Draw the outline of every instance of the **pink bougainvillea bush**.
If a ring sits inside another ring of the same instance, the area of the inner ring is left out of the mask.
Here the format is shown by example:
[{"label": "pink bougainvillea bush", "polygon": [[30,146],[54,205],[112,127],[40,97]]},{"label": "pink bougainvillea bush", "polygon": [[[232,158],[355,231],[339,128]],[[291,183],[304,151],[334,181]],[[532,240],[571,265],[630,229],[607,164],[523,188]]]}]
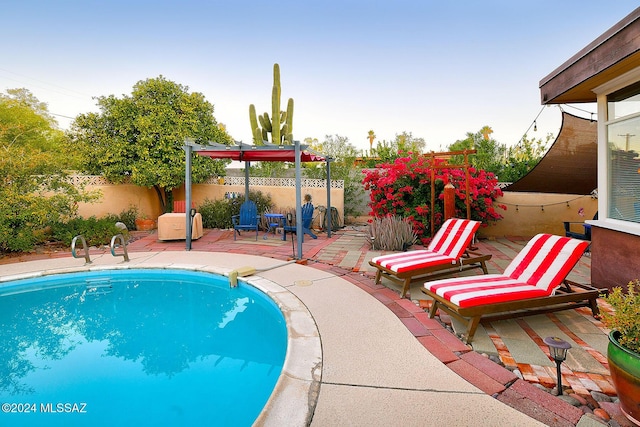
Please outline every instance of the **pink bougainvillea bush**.
[{"label": "pink bougainvillea bush", "polygon": [[[465,170],[455,168],[439,168],[446,165],[446,160],[436,159],[434,164],[439,167],[431,167],[431,158],[422,156],[399,157],[392,163],[379,164],[377,169],[362,171],[365,175],[363,182],[365,189],[370,190],[370,215],[377,217],[392,215],[398,215],[411,221],[416,233],[423,244],[428,244],[430,237],[431,208],[434,210],[435,230],[443,223],[444,209],[444,186],[450,182],[454,185],[456,198],[456,217],[466,218],[465,189]],[[495,204],[496,198],[502,196],[502,192],[497,185],[495,174],[469,167],[469,188],[471,212],[471,219],[481,221],[484,226],[503,218],[496,209],[506,210],[506,206]],[[432,168],[435,175],[435,206],[431,207],[431,184]]]}]

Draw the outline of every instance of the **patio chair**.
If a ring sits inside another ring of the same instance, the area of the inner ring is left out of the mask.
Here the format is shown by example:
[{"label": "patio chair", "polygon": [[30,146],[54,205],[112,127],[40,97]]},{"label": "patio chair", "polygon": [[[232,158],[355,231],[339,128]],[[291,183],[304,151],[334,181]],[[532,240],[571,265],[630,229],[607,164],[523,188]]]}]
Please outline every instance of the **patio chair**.
[{"label": "patio chair", "polygon": [[486,261],[491,258],[491,254],[482,254],[475,251],[470,245],[474,235],[481,224],[477,221],[463,219],[451,218],[446,221],[434,236],[427,249],[384,255],[372,258],[369,264],[377,269],[375,280],[376,284],[380,283],[382,276],[403,287],[401,297],[405,297],[412,283],[441,277],[460,271],[479,268],[487,275]]},{"label": "patio chair", "polygon": [[[173,213],[186,213],[186,201],[184,200],[175,200],[173,203]],[[195,208],[195,204],[196,203],[192,202],[192,208]]]},{"label": "patio chair", "polygon": [[[591,225],[583,222],[570,222],[566,221],[568,222],[563,222],[566,237],[570,237],[578,239],[591,241]],[[583,229],[583,233],[576,232],[572,225],[574,224],[578,224],[582,225]],[[598,212],[596,212],[592,220],[598,220]]]},{"label": "patio chair", "polygon": [[[310,236],[314,239],[317,239],[317,235],[314,234],[310,229],[312,221],[313,221],[314,207],[312,203],[306,203],[301,207],[302,219],[302,224],[303,240],[304,238],[304,234],[308,234]],[[297,230],[296,224],[292,224],[291,219],[283,226],[284,232],[283,239],[287,240],[286,239],[286,234],[287,232],[295,234]]]},{"label": "patio chair", "polygon": [[445,279],[425,283],[422,291],[434,300],[428,316],[432,319],[439,308],[468,326],[463,336],[466,343],[471,342],[480,321],[490,321],[589,306],[595,318],[598,314],[597,299],[601,291],[588,285],[580,284],[567,280],[567,276],[581,257],[589,243],[586,241],[548,234],[538,234],[523,248],[507,267],[503,274],[493,274]]},{"label": "patio chair", "polygon": [[258,238],[258,224],[260,217],[257,212],[257,207],[254,201],[248,200],[241,204],[239,215],[233,215],[232,220],[234,231],[234,240],[236,240],[236,232],[239,236],[240,231],[248,231],[255,230],[256,236],[256,242]]}]

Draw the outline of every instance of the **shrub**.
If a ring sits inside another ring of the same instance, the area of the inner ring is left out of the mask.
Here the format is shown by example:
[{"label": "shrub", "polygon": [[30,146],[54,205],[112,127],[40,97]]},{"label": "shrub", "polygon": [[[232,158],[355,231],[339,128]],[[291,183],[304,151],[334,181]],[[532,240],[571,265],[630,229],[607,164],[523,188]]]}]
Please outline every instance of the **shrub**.
[{"label": "shrub", "polygon": [[[422,156],[399,157],[392,163],[378,165],[378,169],[362,171],[366,174],[363,182],[365,189],[370,190],[370,215],[380,218],[390,215],[396,215],[410,220],[414,230],[424,245],[430,240],[431,213],[433,209],[436,230],[444,221],[444,187],[449,181],[454,185],[456,198],[455,216],[465,218],[466,212],[465,174],[464,170],[446,167],[446,160],[436,159],[435,167],[431,167],[429,158]],[[493,174],[470,167],[469,189],[471,212],[471,219],[481,221],[484,226],[503,218],[496,210],[496,207],[507,210],[505,205],[494,206],[495,199],[503,194],[497,186],[497,179]],[[432,172],[435,177],[435,205],[431,207],[431,180]]]},{"label": "shrub", "polygon": [[[201,213],[203,221],[203,228],[218,228],[223,229],[232,228],[232,215],[238,215],[240,211],[240,207],[245,200],[244,194],[239,197],[234,199],[212,200],[206,199],[201,205],[197,207],[197,211]],[[249,199],[256,203],[257,209],[259,215],[272,210],[274,206],[270,194],[264,194],[260,191],[249,191]]]},{"label": "shrub", "polygon": [[89,246],[95,246],[108,245],[114,235],[122,233],[122,231],[115,226],[115,216],[108,216],[99,220],[95,217],[85,218],[76,218],[63,223],[63,222],[54,223],[51,228],[53,239],[70,245],[74,237],[78,235],[82,235]]},{"label": "shrub", "polygon": [[619,341],[620,345],[636,353],[640,353],[640,294],[636,291],[635,287],[640,285],[640,280],[636,280],[635,284],[630,282],[626,293],[623,292],[621,287],[615,287],[611,293],[604,298],[614,309],[614,314],[603,313],[603,321],[608,328],[619,331],[620,333]]},{"label": "shrub", "polygon": [[138,207],[134,205],[130,205],[128,208],[120,212],[120,214],[116,217],[114,222],[121,222],[126,225],[128,230],[135,230],[136,227],[135,222],[136,218],[139,216],[139,212]]},{"label": "shrub", "polygon": [[198,212],[202,215],[203,227],[211,229],[216,228],[222,229],[231,228],[232,224],[231,219],[231,204],[229,203],[229,199],[215,200],[205,199],[203,203],[197,208]]}]

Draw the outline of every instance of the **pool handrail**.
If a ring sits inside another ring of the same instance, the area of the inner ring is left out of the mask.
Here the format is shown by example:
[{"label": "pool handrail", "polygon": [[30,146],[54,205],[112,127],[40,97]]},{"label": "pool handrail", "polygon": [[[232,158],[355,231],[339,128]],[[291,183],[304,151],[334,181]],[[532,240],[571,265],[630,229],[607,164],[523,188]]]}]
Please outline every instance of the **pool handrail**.
[{"label": "pool handrail", "polygon": [[[111,252],[114,257],[121,256],[123,256],[125,262],[128,262],[129,260],[126,241],[123,235],[122,234],[118,234],[113,236],[111,240],[110,245]],[[120,240],[120,244],[123,249],[123,253],[121,254],[116,254],[115,251],[116,240]]]},{"label": "pool handrail", "polygon": [[91,264],[92,262],[90,258],[89,251],[85,238],[81,235],[77,235],[72,239],[71,248],[72,254],[74,258],[81,258],[77,255],[76,250],[76,243],[79,238],[81,242],[84,252],[85,264]]}]

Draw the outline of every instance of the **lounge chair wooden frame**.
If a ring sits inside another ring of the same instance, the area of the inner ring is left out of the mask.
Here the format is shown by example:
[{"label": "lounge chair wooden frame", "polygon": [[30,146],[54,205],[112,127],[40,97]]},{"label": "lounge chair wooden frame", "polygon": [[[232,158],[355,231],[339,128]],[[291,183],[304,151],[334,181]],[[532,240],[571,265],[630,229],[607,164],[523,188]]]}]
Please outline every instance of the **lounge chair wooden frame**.
[{"label": "lounge chair wooden frame", "polygon": [[474,234],[480,226],[480,222],[466,219],[449,218],[442,225],[425,250],[383,255],[372,258],[368,264],[377,269],[375,280],[375,284],[379,284],[383,276],[402,287],[401,297],[404,298],[409,290],[411,284],[419,281],[432,280],[458,272],[479,268],[487,275],[486,261],[491,258],[491,254],[481,254],[472,245]]},{"label": "lounge chair wooden frame", "polygon": [[429,317],[433,318],[439,309],[466,324],[468,328],[461,335],[466,343],[471,342],[480,322],[510,318],[584,307],[590,307],[595,318],[599,314],[597,299],[600,295],[601,291],[589,285],[584,285],[566,279],[586,249],[588,242],[567,237],[541,233],[534,236],[514,258],[501,274],[491,274],[483,276],[469,276],[426,282],[421,291],[432,298],[433,302],[429,311]]},{"label": "lounge chair wooden frame", "polygon": [[459,272],[475,269],[481,269],[484,274],[489,274],[485,263],[493,256],[490,254],[484,254],[477,252],[472,248],[468,248],[456,264],[437,264],[427,267],[401,272],[395,272],[372,261],[368,263],[377,269],[375,280],[375,284],[379,284],[383,277],[402,287],[401,297],[404,298],[409,290],[411,285],[417,283],[427,280],[433,280]]},{"label": "lounge chair wooden frame", "polygon": [[463,336],[464,343],[471,343],[480,322],[486,322],[559,311],[584,307],[590,307],[595,318],[599,315],[597,300],[602,291],[591,286],[564,279],[562,286],[556,290],[556,294],[544,297],[534,298],[462,308],[426,288],[422,288],[422,292],[434,300],[429,311],[429,318],[433,318],[439,308],[468,326]]}]

